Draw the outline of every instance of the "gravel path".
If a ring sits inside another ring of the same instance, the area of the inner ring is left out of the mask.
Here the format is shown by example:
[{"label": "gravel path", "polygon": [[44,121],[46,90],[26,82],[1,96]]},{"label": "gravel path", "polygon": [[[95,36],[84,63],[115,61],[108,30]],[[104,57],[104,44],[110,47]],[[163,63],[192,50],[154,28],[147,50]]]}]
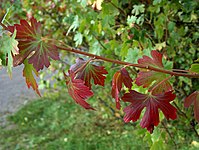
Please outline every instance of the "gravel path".
[{"label": "gravel path", "polygon": [[32,89],[28,89],[28,88],[25,82],[25,79],[22,74],[23,66],[21,66],[13,69],[13,77],[14,78],[10,79],[5,68],[1,70],[0,71],[0,126],[5,126],[6,124],[6,116],[15,112],[22,106],[26,104],[28,101],[33,100],[33,99],[38,97]]}]

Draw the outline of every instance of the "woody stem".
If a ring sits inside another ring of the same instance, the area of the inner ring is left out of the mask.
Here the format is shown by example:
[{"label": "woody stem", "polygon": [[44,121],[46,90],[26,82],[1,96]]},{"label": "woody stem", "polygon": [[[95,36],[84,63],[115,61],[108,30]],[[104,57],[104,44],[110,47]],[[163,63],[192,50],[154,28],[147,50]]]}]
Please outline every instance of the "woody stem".
[{"label": "woody stem", "polygon": [[58,49],[63,50],[74,53],[83,55],[91,57],[95,57],[93,58],[101,60],[108,62],[115,63],[115,64],[131,66],[139,68],[146,69],[154,71],[163,73],[168,74],[170,74],[172,76],[182,76],[190,78],[199,78],[199,74],[192,74],[179,72],[175,72],[168,70],[167,70],[160,68],[156,68],[152,66],[149,65],[145,66],[147,65],[137,64],[133,64],[131,63],[118,60],[116,60],[112,59],[97,55],[82,51],[74,48],[68,47],[56,46]]}]

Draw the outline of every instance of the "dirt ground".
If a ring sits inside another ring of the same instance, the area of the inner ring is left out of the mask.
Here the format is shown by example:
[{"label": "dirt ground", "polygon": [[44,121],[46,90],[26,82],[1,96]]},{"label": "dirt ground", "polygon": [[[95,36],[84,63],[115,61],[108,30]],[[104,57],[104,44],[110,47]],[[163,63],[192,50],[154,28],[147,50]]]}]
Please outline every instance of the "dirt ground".
[{"label": "dirt ground", "polygon": [[38,97],[32,89],[28,89],[28,88],[25,82],[25,78],[23,76],[22,69],[23,71],[23,66],[21,66],[13,69],[13,76],[11,80],[7,73],[7,70],[4,68],[0,70],[0,126],[5,126],[6,124],[6,116],[11,114],[15,112],[21,107],[27,103],[28,101],[33,100],[33,99]]}]

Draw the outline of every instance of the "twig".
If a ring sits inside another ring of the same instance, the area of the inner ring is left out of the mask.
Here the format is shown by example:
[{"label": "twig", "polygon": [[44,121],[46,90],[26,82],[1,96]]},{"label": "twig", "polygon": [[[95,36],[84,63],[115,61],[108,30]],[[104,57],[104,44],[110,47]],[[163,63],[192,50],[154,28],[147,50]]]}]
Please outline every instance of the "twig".
[{"label": "twig", "polygon": [[108,1],[108,2],[122,13],[125,17],[126,19],[126,14],[124,10],[123,10],[117,6],[112,2],[111,1],[111,0]]},{"label": "twig", "polygon": [[70,48],[66,47],[56,46],[58,49],[63,50],[74,53],[80,54],[91,57],[95,57],[97,59],[104,60],[102,61],[110,62],[121,65],[126,65],[135,67],[140,68],[151,70],[158,72],[163,72],[161,73],[169,74],[175,76],[182,76],[190,78],[199,78],[199,74],[191,74],[175,72],[172,71],[159,68],[156,68],[152,66],[148,65],[148,66],[140,64],[133,64],[131,63],[118,60],[115,60],[101,56],[97,55],[82,51],[78,50],[74,48]]},{"label": "twig", "polygon": [[145,19],[150,26],[153,31],[155,30],[153,26],[150,21],[150,19],[149,21],[146,17]]},{"label": "twig", "polygon": [[144,48],[142,44],[140,43],[142,42],[138,42],[139,45],[142,51],[144,50]]},{"label": "twig", "polygon": [[189,73],[191,71],[186,70],[176,69],[172,69],[172,71],[177,72],[184,72]]},{"label": "twig", "polygon": [[180,109],[176,103],[176,102],[173,101],[173,103],[177,109],[179,113],[187,119],[188,119],[188,116],[185,114],[187,113],[185,113]]},{"label": "twig", "polygon": [[101,46],[103,48],[106,50],[108,49],[101,43],[101,41],[93,34],[92,34]]},{"label": "twig", "polygon": [[89,63],[96,58],[91,58],[87,61],[85,62],[87,63],[85,63],[79,68],[74,72],[74,74],[78,73],[80,71],[85,68],[88,64]]}]

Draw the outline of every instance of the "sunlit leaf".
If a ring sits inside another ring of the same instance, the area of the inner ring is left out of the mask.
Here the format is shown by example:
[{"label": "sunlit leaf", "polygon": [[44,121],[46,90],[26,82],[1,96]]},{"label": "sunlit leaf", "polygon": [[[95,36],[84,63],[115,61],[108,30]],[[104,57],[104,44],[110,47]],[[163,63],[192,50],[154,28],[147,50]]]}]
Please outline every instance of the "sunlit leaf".
[{"label": "sunlit leaf", "polygon": [[32,18],[30,19],[31,25],[25,20],[20,20],[20,24],[16,24],[12,26],[8,26],[8,30],[13,33],[14,33],[15,28],[17,31],[16,38],[19,42],[19,45],[18,45],[20,52],[19,50],[19,55],[16,56],[14,60],[15,60],[15,65],[19,65],[27,58],[29,63],[33,64],[33,65],[37,71],[38,71],[44,68],[44,66],[47,67],[49,67],[50,63],[49,58],[51,58],[55,60],[58,60],[59,58],[59,54],[57,49],[53,42],[43,37],[42,38],[41,27],[41,23],[36,20],[35,18]]},{"label": "sunlit leaf", "polygon": [[6,32],[1,35],[3,36],[0,36],[0,51],[1,55],[2,55],[0,59],[5,59],[1,61],[5,62],[6,62],[6,63],[8,67],[8,72],[11,78],[12,74],[13,60],[13,55],[14,57],[17,53],[18,55],[19,50],[18,45],[18,41],[15,40],[16,34],[16,29],[15,31],[14,29],[13,34],[11,37],[10,33]]},{"label": "sunlit leaf", "polygon": [[67,76],[65,73],[64,73],[66,81],[66,86],[67,84],[69,94],[75,101],[77,103],[86,109],[93,109],[86,101],[89,97],[93,96],[93,92],[89,89],[90,88],[86,86],[83,80],[79,79],[77,79],[75,78],[75,74],[71,71],[69,71]]},{"label": "sunlit leaf", "polygon": [[27,86],[28,86],[28,88],[32,87],[33,89],[34,90],[35,90],[38,95],[41,96],[39,90],[38,91],[38,86],[33,74],[33,73],[37,76],[39,75],[37,71],[35,69],[32,64],[29,64],[27,58],[24,62],[23,76],[25,77]]}]

